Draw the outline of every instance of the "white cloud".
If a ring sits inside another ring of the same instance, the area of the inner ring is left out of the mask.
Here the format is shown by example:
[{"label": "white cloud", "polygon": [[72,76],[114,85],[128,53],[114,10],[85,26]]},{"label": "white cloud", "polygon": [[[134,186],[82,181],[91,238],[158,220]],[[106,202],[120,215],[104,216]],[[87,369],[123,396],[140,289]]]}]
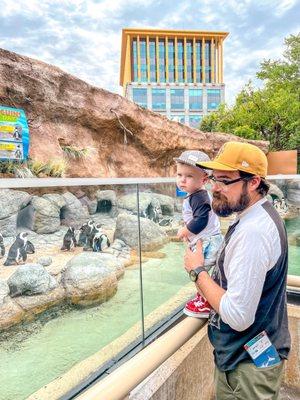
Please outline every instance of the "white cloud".
[{"label": "white cloud", "polygon": [[296,33],[300,23],[293,17],[299,11],[300,0],[219,0],[218,5],[210,0],[187,0],[175,3],[171,0],[87,0],[20,0],[16,1],[2,0],[0,22],[0,46],[10,50],[54,64],[88,82],[112,91],[120,93],[119,76],[121,41],[121,30],[125,27],[144,27],[178,29],[230,31],[230,35],[225,42],[224,54],[225,66],[225,79],[227,98],[231,102],[235,95],[250,78],[254,79],[260,63],[265,58],[278,58],[282,54],[284,37],[291,33]]}]

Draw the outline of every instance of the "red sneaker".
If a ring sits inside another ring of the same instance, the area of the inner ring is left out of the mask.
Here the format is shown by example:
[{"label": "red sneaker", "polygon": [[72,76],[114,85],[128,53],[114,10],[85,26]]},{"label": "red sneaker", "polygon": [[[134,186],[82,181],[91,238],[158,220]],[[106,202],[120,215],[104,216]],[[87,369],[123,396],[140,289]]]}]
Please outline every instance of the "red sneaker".
[{"label": "red sneaker", "polygon": [[197,293],[196,297],[188,302],[187,302],[183,311],[186,315],[197,318],[208,318],[210,313],[211,307],[207,300],[198,293]]}]

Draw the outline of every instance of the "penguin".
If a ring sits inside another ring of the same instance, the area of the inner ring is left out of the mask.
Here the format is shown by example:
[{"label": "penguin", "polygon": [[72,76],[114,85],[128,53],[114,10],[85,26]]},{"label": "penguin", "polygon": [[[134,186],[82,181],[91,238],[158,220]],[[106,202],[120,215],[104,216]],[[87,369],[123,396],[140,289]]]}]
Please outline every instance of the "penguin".
[{"label": "penguin", "polygon": [[[89,220],[87,223],[86,234],[86,239],[85,244],[83,250],[86,251],[90,250],[93,246],[93,238],[94,234],[98,231],[98,225],[100,224],[95,225],[95,223],[93,220]],[[96,227],[97,225],[97,229]]]},{"label": "penguin", "polygon": [[5,254],[5,250],[3,238],[2,234],[0,232],[0,258],[3,258]]},{"label": "penguin", "polygon": [[80,231],[77,245],[80,247],[84,247],[86,245],[88,233],[89,232],[89,228],[88,223],[85,223],[80,227],[79,231],[79,233]]},{"label": "penguin", "polygon": [[28,240],[27,241],[25,246],[25,250],[27,254],[34,254],[35,252],[35,248],[32,242]]},{"label": "penguin", "polygon": [[11,246],[8,252],[7,258],[4,264],[4,266],[9,266],[18,264],[21,262],[25,262],[27,258],[26,247],[28,233],[26,232],[22,232],[17,235],[15,240]]},{"label": "penguin", "polygon": [[75,236],[75,231],[74,227],[69,227],[63,239],[63,245],[61,248],[62,251],[68,251],[72,250],[77,246],[77,242]]},{"label": "penguin", "polygon": [[100,252],[109,247],[110,247],[110,242],[106,234],[101,232],[97,232],[94,236],[93,241],[93,251],[96,252]]}]

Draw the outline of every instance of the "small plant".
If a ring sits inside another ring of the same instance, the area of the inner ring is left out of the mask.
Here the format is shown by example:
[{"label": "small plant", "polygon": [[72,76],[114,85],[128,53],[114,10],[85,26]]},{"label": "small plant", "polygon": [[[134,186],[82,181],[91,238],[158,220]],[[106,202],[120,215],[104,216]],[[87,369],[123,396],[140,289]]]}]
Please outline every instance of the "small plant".
[{"label": "small plant", "polygon": [[31,160],[29,161],[28,162],[28,167],[33,174],[34,175],[38,177],[41,174],[47,174],[47,172],[48,164],[39,160]]},{"label": "small plant", "polygon": [[47,168],[46,173],[48,176],[55,177],[63,177],[65,174],[68,167],[68,163],[66,160],[62,159],[53,159],[47,163]]},{"label": "small plant", "polygon": [[0,173],[14,174],[15,164],[15,162],[8,160],[4,160],[6,161],[0,161]]},{"label": "small plant", "polygon": [[69,145],[68,145],[61,146],[62,149],[67,156],[74,159],[80,159],[84,158],[88,156],[91,150],[90,148],[82,148],[80,149],[74,146]]}]

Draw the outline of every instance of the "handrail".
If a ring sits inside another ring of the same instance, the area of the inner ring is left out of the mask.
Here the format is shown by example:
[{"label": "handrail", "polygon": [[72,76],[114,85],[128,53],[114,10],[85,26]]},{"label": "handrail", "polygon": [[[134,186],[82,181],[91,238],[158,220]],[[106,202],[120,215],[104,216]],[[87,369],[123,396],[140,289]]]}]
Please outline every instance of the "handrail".
[{"label": "handrail", "polygon": [[173,354],[200,329],[205,325],[206,320],[188,317],[176,325],[170,330],[156,340],[124,364],[122,365],[111,374],[92,386],[83,393],[75,398],[77,400],[122,400],[140,383],[146,378],[166,360]]},{"label": "handrail", "polygon": [[299,288],[300,290],[300,276],[290,275],[288,275],[287,278],[287,285],[288,287]]},{"label": "handrail", "polygon": [[[14,188],[47,187],[75,186],[110,185],[120,185],[143,184],[168,183],[175,183],[176,179],[173,177],[132,177],[128,178],[4,178],[0,179],[0,188]],[[296,175],[272,175],[266,177],[270,180],[277,179],[300,179],[300,174]]]}]

